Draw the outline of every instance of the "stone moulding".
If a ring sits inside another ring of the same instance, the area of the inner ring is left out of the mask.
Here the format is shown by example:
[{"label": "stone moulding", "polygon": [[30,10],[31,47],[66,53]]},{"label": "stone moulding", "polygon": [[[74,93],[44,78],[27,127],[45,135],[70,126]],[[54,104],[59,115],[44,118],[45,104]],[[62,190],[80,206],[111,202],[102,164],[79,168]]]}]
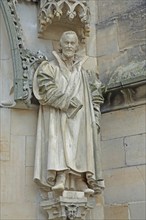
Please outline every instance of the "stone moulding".
[{"label": "stone moulding", "polygon": [[[2,0],[1,2],[0,0],[0,5],[5,22],[9,38],[12,56],[13,63],[14,77],[13,75],[14,81],[14,97],[15,101],[22,101],[26,104],[29,105],[31,104],[32,92],[32,80],[34,69],[42,60],[46,60],[47,58],[40,52],[36,53],[36,54],[25,48],[23,38],[23,34],[20,23],[19,18],[17,15],[16,9],[16,5],[17,1],[13,0]],[[6,101],[4,105],[2,106],[13,107],[15,102],[10,104]]]},{"label": "stone moulding", "polygon": [[133,84],[135,82],[141,82],[146,79],[146,60],[139,62],[132,62],[127,65],[122,67],[122,66],[117,68],[112,75],[109,81],[108,85],[108,89],[112,89],[112,90],[120,86],[121,85],[125,86],[132,83]]},{"label": "stone moulding", "polygon": [[124,108],[132,107],[138,105],[145,104],[146,102],[146,88],[145,90],[146,82],[146,60],[138,62],[134,63],[134,62],[129,63],[129,65],[117,68],[117,69],[112,75],[107,86],[106,92],[105,95],[105,102],[102,107],[102,113],[110,111],[117,110]]},{"label": "stone moulding", "polygon": [[49,220],[85,220],[86,218],[86,216],[89,210],[93,209],[96,203],[94,199],[90,197],[86,197],[83,192],[71,191],[63,191],[65,192],[61,195],[58,194],[58,195],[53,192],[49,192],[47,196],[51,198],[45,200],[40,203],[41,207],[47,212]]},{"label": "stone moulding", "polygon": [[9,38],[12,54],[13,63],[14,75],[14,79],[18,79],[14,82],[15,86],[15,98],[17,99],[21,99],[23,96],[23,92],[21,91],[21,87],[23,87],[23,80],[21,79],[23,74],[23,69],[21,63],[20,49],[22,45],[22,40],[20,32],[20,27],[18,24],[18,19],[15,12],[14,3],[15,5],[14,1],[7,0],[9,1],[2,0],[1,2],[0,0],[0,5],[5,22]]},{"label": "stone moulding", "polygon": [[[90,28],[89,23],[90,13],[89,9],[85,0],[41,0],[40,3],[39,22],[39,36],[41,37],[48,27],[49,26],[55,21],[59,21],[60,25],[62,23],[61,20],[61,19],[65,17],[66,22],[73,26],[75,25],[78,26],[82,27],[83,30],[79,36],[80,40],[83,42],[88,35],[89,37]],[[78,22],[75,23],[75,18],[78,18]]]}]

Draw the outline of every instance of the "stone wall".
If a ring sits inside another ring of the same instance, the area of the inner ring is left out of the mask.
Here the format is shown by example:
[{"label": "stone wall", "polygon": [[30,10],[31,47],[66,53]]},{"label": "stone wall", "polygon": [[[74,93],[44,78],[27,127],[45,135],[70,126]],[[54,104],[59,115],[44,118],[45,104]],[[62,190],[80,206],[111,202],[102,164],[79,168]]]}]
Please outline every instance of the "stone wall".
[{"label": "stone wall", "polygon": [[[0,218],[3,220],[27,220],[46,220],[47,216],[39,205],[41,199],[39,190],[33,180],[33,172],[35,148],[35,139],[37,119],[37,106],[26,107],[21,109],[17,106],[9,108],[5,104],[13,104],[14,100],[13,85],[14,72],[13,72],[11,48],[2,13],[0,9],[0,26],[1,30],[0,41],[0,61],[1,65],[0,74],[0,156],[0,212],[1,210]],[[146,136],[146,128],[145,115],[146,105],[140,105],[127,108],[123,110],[105,112],[102,114],[101,129],[102,162],[106,188],[103,194],[104,198],[100,197],[97,200],[97,208],[99,215],[92,213],[94,220],[103,219],[103,202],[104,204],[104,215],[106,220],[146,220],[145,209],[146,205],[145,190]],[[90,58],[86,65],[91,69],[96,69],[97,63],[101,80],[106,84],[118,66],[128,65],[131,61],[143,61],[145,58],[145,27],[144,6],[145,0],[93,0],[89,2],[91,13],[91,19],[90,26],[91,32],[90,36],[86,41],[86,52]],[[36,3],[30,3],[30,1],[18,1],[17,11],[21,22],[25,45],[28,48],[33,51],[40,49],[52,60],[51,50],[57,46],[57,39],[54,41],[37,38],[37,8]]]},{"label": "stone wall", "polygon": [[39,203],[40,199],[38,190],[35,183],[33,183],[34,150],[35,144],[35,139],[37,116],[37,110],[24,110],[14,109],[0,108],[0,126],[1,134],[0,141],[1,139],[0,164],[0,174],[1,178],[0,183],[0,189],[1,193],[0,198],[1,198],[0,203],[1,211],[0,216],[2,220],[7,219],[25,219],[44,219],[41,215],[41,211],[39,207]]},{"label": "stone wall", "polygon": [[145,209],[146,205],[145,200],[146,199],[145,192],[145,177],[146,149],[145,151],[146,143],[146,133],[145,114],[146,106],[141,106],[136,108],[119,111],[103,114],[102,119],[102,137],[101,135],[102,143],[102,160],[105,179],[106,186],[104,194],[105,204],[105,219],[130,219],[134,220],[138,219],[143,220],[145,219]]},{"label": "stone wall", "polygon": [[[104,208],[105,219],[116,220],[124,220],[128,219],[137,220],[137,219],[142,220],[146,219],[146,200],[145,191],[146,181],[145,177],[146,161],[146,120],[145,115],[146,109],[146,105],[134,106],[130,109],[130,105],[123,110],[113,111],[102,114],[101,138],[102,154],[102,161],[106,187],[104,192],[105,210]],[[145,24],[145,1],[132,0],[126,1],[109,1],[99,1],[98,8],[97,33],[97,58],[101,80],[107,83],[117,67],[122,67],[127,65],[132,62],[140,62],[145,60],[145,42],[146,44],[145,33],[146,29]]]},{"label": "stone wall", "polygon": [[131,62],[135,62],[145,60],[145,55],[146,51],[145,44],[146,43],[145,38],[145,19],[146,21],[145,14],[145,0],[125,0],[123,1],[119,0],[101,1],[99,0],[98,9],[97,32],[97,53],[99,72],[100,72],[102,81],[107,82],[112,74],[113,74],[117,67],[127,65]]}]

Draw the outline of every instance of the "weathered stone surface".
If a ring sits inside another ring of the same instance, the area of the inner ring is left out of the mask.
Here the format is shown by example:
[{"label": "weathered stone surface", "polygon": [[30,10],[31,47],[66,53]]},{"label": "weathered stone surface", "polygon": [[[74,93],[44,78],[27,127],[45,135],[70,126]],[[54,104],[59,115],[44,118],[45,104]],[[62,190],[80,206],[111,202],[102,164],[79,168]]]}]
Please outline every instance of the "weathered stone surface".
[{"label": "weathered stone surface", "polygon": [[123,167],[125,166],[125,152],[123,144],[123,139],[121,138],[117,139],[114,139],[106,141],[102,141],[101,143],[102,155],[102,166],[103,170],[114,168]]},{"label": "weathered stone surface", "polygon": [[35,110],[28,110],[16,109],[12,109],[12,113],[11,118],[12,116],[11,123],[11,133],[14,135],[26,135],[30,136],[35,135],[36,131],[37,117],[37,111]]},{"label": "weathered stone surface", "polygon": [[126,16],[126,18],[124,17],[118,20],[118,32],[119,46],[120,50],[124,50],[131,47],[138,45],[144,44],[145,42],[145,34],[146,30],[145,21],[146,23],[145,14],[145,8],[141,8],[140,10],[133,10],[133,12]]},{"label": "weathered stone surface", "polygon": [[104,213],[103,206],[101,205],[96,205],[96,207],[87,214],[86,219],[87,220],[104,220]]},{"label": "weathered stone surface", "polygon": [[26,139],[26,159],[25,157],[26,163],[25,161],[26,166],[34,166],[35,149],[35,145],[36,139],[35,141],[35,136],[27,136]]},{"label": "weathered stone surface", "polygon": [[100,77],[103,83],[108,83],[110,78],[115,71],[118,67],[123,67],[127,66],[130,62],[136,62],[145,60],[145,54],[146,52],[144,48],[144,44],[141,46],[135,46],[131,48],[127,49],[124,51],[122,51],[115,53],[98,57],[98,65],[99,69]]},{"label": "weathered stone surface", "polygon": [[123,63],[125,62],[125,56],[126,52],[122,52],[124,53],[115,53],[111,55],[107,55],[99,57],[98,56],[97,62],[98,60],[98,67],[100,75],[100,78],[103,83],[107,84],[109,80],[111,74],[114,69],[116,69],[117,66],[120,65],[120,62]]},{"label": "weathered stone surface", "polygon": [[118,16],[116,15],[122,14],[128,10],[128,11],[141,5],[145,3],[145,0],[114,0],[109,0],[111,1],[105,0],[97,0],[99,6],[98,15],[98,22],[104,21],[111,17]]},{"label": "weathered stone surface", "polygon": [[31,203],[39,202],[40,200],[40,192],[36,184],[34,183],[33,178],[33,169],[35,168],[31,167],[26,167],[25,172],[25,201],[28,202],[33,202]]},{"label": "weathered stone surface", "polygon": [[11,141],[10,150],[11,148],[10,155],[10,160],[6,162],[5,161],[1,161],[0,167],[1,177],[1,182],[0,186],[1,194],[1,202],[8,203],[23,202],[24,200],[24,196],[25,190],[24,192],[25,186],[25,137],[23,136],[11,136]]},{"label": "weathered stone surface", "polygon": [[119,169],[115,169],[108,171],[104,171],[105,183],[106,187],[104,193],[105,199],[105,203],[108,204],[119,203],[123,203],[139,201],[144,201],[145,199],[145,167],[144,165],[142,166],[136,166]]},{"label": "weathered stone surface", "polygon": [[104,209],[105,220],[129,220],[129,214],[128,205],[124,204],[126,205],[117,205],[105,206]]},{"label": "weathered stone surface", "polygon": [[[92,57],[96,57],[97,52],[96,45],[96,29],[95,25],[91,24],[90,29],[90,35],[87,39],[86,41],[87,45],[86,43],[87,52],[86,52],[88,56]],[[93,44],[90,43],[91,41],[92,43]]]},{"label": "weathered stone surface", "polygon": [[[88,5],[90,9],[90,15],[91,13],[90,18],[90,23],[92,24],[96,24],[98,20],[98,9],[99,5],[97,4],[97,0],[91,0],[93,1],[88,1]],[[96,10],[97,13],[95,13]]]},{"label": "weathered stone surface", "polygon": [[[21,202],[22,203],[15,202],[17,203],[2,203],[0,204],[1,208],[1,219],[4,220],[36,220],[40,220],[39,217],[39,209],[37,204],[35,203],[28,203],[30,202],[25,203]],[[21,198],[21,193],[20,196]]]},{"label": "weathered stone surface", "polygon": [[97,63],[97,59],[94,57],[88,57],[88,58],[84,64],[84,68],[88,70],[95,71],[93,72],[98,72]]},{"label": "weathered stone surface", "polygon": [[7,31],[3,15],[2,16],[2,12],[0,8],[0,25],[1,29],[0,42],[0,60],[7,60],[11,58],[11,53],[10,44]]},{"label": "weathered stone surface", "polygon": [[139,107],[135,107],[133,110],[132,108],[130,109],[121,110],[109,113],[104,114],[102,115],[101,126],[101,134],[102,140],[106,140],[120,137],[134,135],[144,133],[146,132],[145,115],[145,106],[141,106]]},{"label": "weathered stone surface", "polygon": [[[38,38],[38,34],[37,19],[38,14],[37,9],[37,5],[33,4],[27,4],[24,2],[20,2],[22,3],[18,4],[17,11],[20,18],[20,21],[22,26],[25,42],[26,47],[33,51],[37,51],[40,50],[44,53],[50,58],[52,57],[50,51],[52,51],[52,44],[50,41],[43,39]],[[27,12],[27,17],[26,14],[26,10]]]},{"label": "weathered stone surface", "polygon": [[9,160],[10,158],[10,131],[11,115],[11,110],[9,109],[0,108],[0,160]]},{"label": "weathered stone surface", "polygon": [[126,154],[126,165],[131,165],[146,164],[146,134],[142,134],[140,135],[133,136],[127,137],[125,137],[124,144],[125,144]]},{"label": "weathered stone surface", "polygon": [[0,77],[1,78],[0,83],[0,104],[5,105],[6,105],[6,107],[13,104],[14,97],[14,93],[13,90],[14,92],[13,85],[14,75],[13,70],[12,59],[8,59],[10,60],[4,60],[0,61],[1,62],[1,66]]},{"label": "weathered stone surface", "polygon": [[2,161],[6,160],[9,160],[10,154],[9,149],[10,147],[8,142],[6,141],[1,141],[0,139],[0,160],[4,160]]},{"label": "weathered stone surface", "polygon": [[34,167],[26,167],[25,170],[26,170],[25,175],[25,185],[28,186],[34,185],[33,178]]},{"label": "weathered stone surface", "polygon": [[0,41],[0,64],[1,68],[0,73],[0,105],[2,101],[3,102],[13,102],[13,97],[11,89],[13,85],[13,68],[12,61],[11,56],[12,58],[11,52],[10,43],[6,26],[2,12],[0,8],[0,26],[1,30]]},{"label": "weathered stone surface", "polygon": [[109,55],[110,53],[110,57],[113,53],[115,53],[119,52],[118,40],[117,35],[117,26],[115,23],[111,24],[107,27],[105,28],[99,28],[99,30],[97,25],[97,34],[96,32],[97,38],[97,55],[98,57],[106,55]]},{"label": "weathered stone surface", "polygon": [[130,218],[132,220],[139,220],[137,219],[141,220],[145,220],[146,218],[146,203],[145,201],[143,202],[130,203],[128,206],[129,206]]},{"label": "weathered stone surface", "polygon": [[[104,194],[106,204],[123,203],[122,205],[105,205],[105,220],[145,220],[145,184],[145,166],[139,165],[145,163],[145,134],[146,130],[145,113],[145,105],[141,107],[103,114],[101,127],[102,135],[102,160],[106,186]],[[35,148],[35,140],[37,117],[37,110],[25,110],[0,108],[0,192],[1,212],[0,216],[2,220],[47,220],[47,214],[39,205],[40,199],[39,190],[33,180],[33,171]],[[91,12],[91,29],[90,38],[87,39],[87,48],[82,47],[82,52],[91,56],[86,64],[86,68],[97,70],[96,56],[98,55],[98,63],[100,78],[103,82],[107,83],[112,74],[118,67],[125,66],[132,62],[145,60],[146,49],[145,40],[145,18],[140,19],[143,14],[124,18],[122,14],[132,9],[135,11],[140,5],[145,3],[145,0],[93,0],[88,2]],[[40,50],[48,56],[50,61],[52,58],[51,49],[58,47],[58,41],[59,35],[64,31],[60,26],[56,31],[54,25],[51,31],[52,37],[54,42],[48,39],[48,35],[44,35],[44,39],[38,38],[37,33],[37,3],[28,0],[26,1],[18,1],[17,10],[23,30],[25,46],[32,51]],[[0,8],[0,25],[1,29],[0,40],[0,101],[13,101],[13,88],[13,65],[9,40],[2,13]],[[87,216],[87,220],[92,219],[92,220],[103,219],[103,209],[104,199],[101,195],[96,198],[97,204],[95,209]],[[145,99],[145,86],[136,89],[134,94],[135,100]],[[110,18],[115,16],[120,18],[117,23],[109,22]],[[121,51],[119,53],[119,46]]]}]

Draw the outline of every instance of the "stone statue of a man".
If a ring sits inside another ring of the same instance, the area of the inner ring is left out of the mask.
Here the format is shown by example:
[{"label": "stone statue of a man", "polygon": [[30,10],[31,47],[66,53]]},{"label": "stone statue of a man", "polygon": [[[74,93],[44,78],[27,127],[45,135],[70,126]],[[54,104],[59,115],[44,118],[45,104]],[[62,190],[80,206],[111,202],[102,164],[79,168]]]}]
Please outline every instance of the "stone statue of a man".
[{"label": "stone statue of a man", "polygon": [[80,57],[75,54],[78,49],[78,38],[75,32],[71,31],[67,31],[62,34],[60,41],[60,45],[61,49],[60,53],[52,51],[55,58],[52,62],[43,61],[35,72],[33,83],[33,91],[40,104],[38,119],[36,149],[35,162],[34,179],[44,190],[63,191],[64,189],[69,190],[83,191],[86,193],[98,193],[101,188],[104,187],[101,171],[100,162],[100,152],[97,139],[98,133],[99,131],[100,105],[103,101],[101,90],[101,83],[98,79],[97,74],[84,70],[83,65],[87,58],[88,57]]}]

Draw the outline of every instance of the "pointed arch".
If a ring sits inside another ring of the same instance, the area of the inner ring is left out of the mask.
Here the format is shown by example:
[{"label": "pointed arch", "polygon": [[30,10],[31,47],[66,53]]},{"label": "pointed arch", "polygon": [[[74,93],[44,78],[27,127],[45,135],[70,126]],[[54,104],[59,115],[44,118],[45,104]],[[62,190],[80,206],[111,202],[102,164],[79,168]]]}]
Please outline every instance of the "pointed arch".
[{"label": "pointed arch", "polygon": [[[13,75],[14,83],[14,99],[17,100],[22,99],[23,95],[24,97],[23,86],[23,71],[21,57],[20,53],[20,49],[22,46],[21,40],[22,42],[22,40],[18,33],[16,26],[18,25],[17,22],[15,11],[13,8],[14,4],[13,1],[7,0],[1,0],[0,2],[0,6],[5,23],[8,36],[10,44],[12,59],[13,66],[13,70],[14,76]],[[14,20],[14,16],[15,18],[15,23]]]}]

